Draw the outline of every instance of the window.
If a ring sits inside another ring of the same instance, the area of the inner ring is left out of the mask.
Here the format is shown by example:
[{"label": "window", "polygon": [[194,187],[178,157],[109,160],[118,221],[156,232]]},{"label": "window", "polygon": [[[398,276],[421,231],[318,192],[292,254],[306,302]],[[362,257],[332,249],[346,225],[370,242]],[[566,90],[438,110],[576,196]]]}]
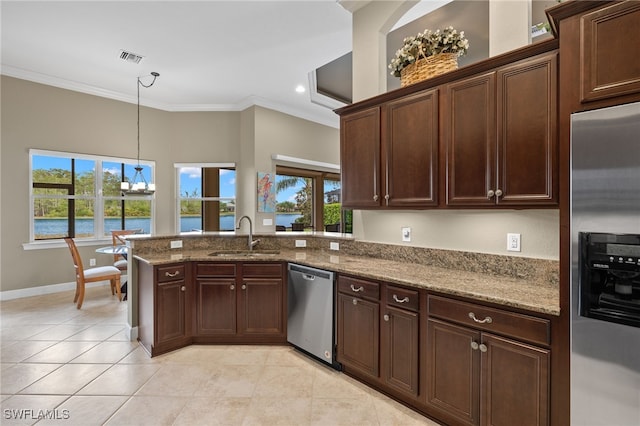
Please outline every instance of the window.
[{"label": "window", "polygon": [[236,176],[234,163],[215,163],[213,164],[176,164],[178,196],[177,214],[178,222],[176,226],[178,232],[203,231],[233,231],[235,227],[235,184]]},{"label": "window", "polygon": [[326,230],[336,232],[351,232],[350,211],[342,212],[340,198],[341,190],[339,174],[315,171],[281,166],[277,166],[276,171],[276,225],[289,230],[296,230],[300,229],[322,231]]},{"label": "window", "polygon": [[[78,154],[30,150],[31,184],[31,234],[30,241],[57,239],[68,236],[83,239],[97,239],[110,237],[111,230],[122,229],[140,229],[149,234],[153,228],[153,196],[124,197],[120,192],[120,183],[134,174],[134,167],[138,164],[129,160]],[[154,170],[152,162],[140,162],[145,177],[151,182]]]}]

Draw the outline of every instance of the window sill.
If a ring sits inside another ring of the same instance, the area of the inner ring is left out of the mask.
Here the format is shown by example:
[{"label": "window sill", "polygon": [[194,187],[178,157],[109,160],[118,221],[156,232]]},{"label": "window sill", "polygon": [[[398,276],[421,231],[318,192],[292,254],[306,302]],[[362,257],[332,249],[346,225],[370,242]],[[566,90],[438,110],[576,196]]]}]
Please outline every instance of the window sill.
[{"label": "window sill", "polygon": [[[51,239],[53,240],[39,241],[31,242],[22,244],[24,251],[33,250],[49,249],[60,248],[66,248],[67,246],[63,239]],[[102,239],[82,239],[74,240],[77,246],[95,246],[112,245],[112,239],[106,237]]]}]

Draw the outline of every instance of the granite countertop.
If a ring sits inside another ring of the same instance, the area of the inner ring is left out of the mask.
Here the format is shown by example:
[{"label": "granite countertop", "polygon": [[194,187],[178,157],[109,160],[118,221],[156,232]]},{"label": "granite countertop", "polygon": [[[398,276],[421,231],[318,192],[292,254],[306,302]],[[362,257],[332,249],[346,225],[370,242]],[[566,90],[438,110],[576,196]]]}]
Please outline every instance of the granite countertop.
[{"label": "granite countertop", "polygon": [[187,250],[176,252],[161,252],[139,255],[134,254],[134,259],[153,265],[157,265],[187,261],[284,261],[367,278],[469,298],[556,316],[560,314],[558,286],[548,282],[479,273],[369,257],[346,255],[336,252],[321,250],[281,250],[277,253],[265,254],[252,257],[227,253],[223,256],[213,256],[209,254],[216,250]]}]

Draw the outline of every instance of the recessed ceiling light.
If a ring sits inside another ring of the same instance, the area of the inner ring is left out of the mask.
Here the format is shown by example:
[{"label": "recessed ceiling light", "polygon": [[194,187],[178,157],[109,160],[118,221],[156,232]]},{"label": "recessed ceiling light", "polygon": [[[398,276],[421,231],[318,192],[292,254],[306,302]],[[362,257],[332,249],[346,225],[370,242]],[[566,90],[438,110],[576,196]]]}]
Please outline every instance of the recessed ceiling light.
[{"label": "recessed ceiling light", "polygon": [[299,93],[304,93],[306,89],[305,88],[303,85],[298,85],[295,89],[296,92]]}]

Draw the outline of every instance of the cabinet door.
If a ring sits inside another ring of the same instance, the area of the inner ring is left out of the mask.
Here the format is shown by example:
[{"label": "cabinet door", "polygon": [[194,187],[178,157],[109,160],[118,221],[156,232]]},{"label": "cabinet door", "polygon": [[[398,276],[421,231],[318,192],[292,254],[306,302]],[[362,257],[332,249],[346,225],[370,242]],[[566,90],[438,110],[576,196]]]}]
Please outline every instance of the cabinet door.
[{"label": "cabinet door", "polygon": [[196,313],[197,335],[236,335],[236,284],[234,278],[222,278],[220,279],[197,279],[197,311]]},{"label": "cabinet door", "polygon": [[[470,329],[453,325],[429,318],[427,329],[428,348],[427,361],[427,404],[435,408],[463,424],[474,425],[479,424],[479,394],[480,352],[472,348],[472,344],[479,342],[480,333]],[[511,388],[507,391],[513,392],[518,388]],[[512,424],[518,417],[512,419]]]},{"label": "cabinet door", "polygon": [[159,345],[187,337],[187,316],[189,313],[187,302],[187,288],[183,279],[178,281],[169,281],[156,284],[156,319],[157,323],[155,343]]},{"label": "cabinet door", "polygon": [[379,378],[379,303],[365,300],[340,293],[338,297],[338,318],[337,322],[338,328],[338,361],[342,363],[347,367],[355,369],[374,378]]},{"label": "cabinet door", "polygon": [[255,278],[249,279],[245,278],[241,285],[238,302],[239,334],[264,335],[283,335],[285,331],[283,316],[283,283],[282,279],[269,278],[259,279]]},{"label": "cabinet door", "polygon": [[497,115],[498,173],[499,177],[496,192],[496,203],[507,205],[541,205],[556,204],[558,199],[557,185],[557,53],[552,53],[497,70]]},{"label": "cabinet door", "polygon": [[376,107],[341,117],[341,168],[342,206],[352,208],[368,208],[380,206],[381,197],[380,184],[380,108]]},{"label": "cabinet door", "polygon": [[382,160],[386,170],[383,172],[385,193],[383,203],[388,206],[409,207],[425,207],[437,205],[438,171],[438,90],[436,89],[397,100],[386,105],[386,122],[382,126],[386,129],[385,138],[383,142],[385,155]]},{"label": "cabinet door", "polygon": [[[582,52],[581,59],[581,100],[585,102],[619,96],[629,95],[640,92],[640,57],[637,53],[637,46],[640,39],[640,2],[634,1],[627,1],[614,4],[585,15],[582,19],[580,52]],[[635,43],[635,53],[629,50],[630,43]]]},{"label": "cabinet door", "polygon": [[444,97],[443,123],[444,127],[442,134],[446,153],[446,204],[452,206],[471,206],[494,205],[495,201],[491,192],[495,192],[496,177],[495,126],[495,72],[461,80],[446,86]]},{"label": "cabinet door", "polygon": [[550,351],[489,334],[483,334],[482,341],[486,348],[486,352],[482,353],[482,381],[481,385],[482,403],[482,425],[512,425],[517,418],[517,425],[549,425],[549,363]]},{"label": "cabinet door", "polygon": [[388,307],[383,317],[382,330],[381,351],[383,370],[383,378],[387,384],[412,397],[417,397],[418,393],[419,363],[419,313]]}]

